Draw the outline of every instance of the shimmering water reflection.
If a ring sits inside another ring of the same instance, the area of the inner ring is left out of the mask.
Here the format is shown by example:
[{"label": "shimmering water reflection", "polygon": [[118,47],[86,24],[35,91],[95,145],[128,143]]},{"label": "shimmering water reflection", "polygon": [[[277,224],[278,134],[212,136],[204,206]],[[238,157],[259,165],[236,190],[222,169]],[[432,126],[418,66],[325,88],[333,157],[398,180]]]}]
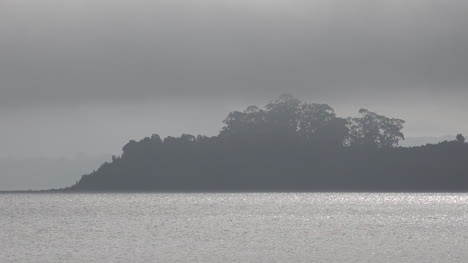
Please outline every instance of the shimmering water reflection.
[{"label": "shimmering water reflection", "polygon": [[444,194],[320,193],[219,193],[179,194],[133,193],[114,194],[0,194],[0,262],[468,262],[468,194]]}]

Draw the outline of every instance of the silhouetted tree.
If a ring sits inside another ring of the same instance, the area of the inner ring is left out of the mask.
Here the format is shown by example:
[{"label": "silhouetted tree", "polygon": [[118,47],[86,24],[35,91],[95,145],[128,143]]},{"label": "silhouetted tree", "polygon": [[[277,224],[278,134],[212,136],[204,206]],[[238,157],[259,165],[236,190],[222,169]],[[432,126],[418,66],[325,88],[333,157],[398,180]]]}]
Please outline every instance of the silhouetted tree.
[{"label": "silhouetted tree", "polygon": [[326,104],[304,103],[288,94],[283,94],[276,100],[266,105],[265,110],[261,109],[256,106],[250,106],[242,112],[236,111],[230,113],[224,121],[225,125],[220,133],[220,137],[246,141],[252,140],[276,142],[285,141],[290,142],[292,141],[325,145],[326,143],[330,143],[334,145],[342,145],[347,133],[346,123],[343,119],[337,118],[333,108]]},{"label": "silhouetted tree", "polygon": [[[314,137],[317,137],[319,129],[322,129],[328,125],[330,121],[334,120],[337,117],[332,107],[326,104],[319,104],[311,103],[313,104],[304,103],[300,106],[297,118],[298,120],[298,134],[306,140],[310,141],[314,140]],[[318,136],[320,138],[315,138],[316,140],[321,138]]]},{"label": "silhouetted tree", "polygon": [[346,119],[334,117],[325,123],[319,128],[315,131],[311,141],[312,144],[320,146],[321,148],[330,147],[336,148],[337,147],[343,147],[349,133],[349,130],[347,126],[348,122]]},{"label": "silhouetted tree", "polygon": [[349,143],[351,147],[378,148],[386,148],[398,146],[400,140],[404,139],[404,135],[401,131],[405,122],[404,120],[392,118],[388,118],[365,109],[360,109],[359,112],[362,116],[357,118],[348,118],[349,126]]},{"label": "silhouetted tree", "polygon": [[465,142],[465,138],[462,134],[458,134],[456,137],[457,141],[460,143],[464,143]]},{"label": "silhouetted tree", "polygon": [[265,112],[256,106],[250,106],[242,112],[236,111],[229,113],[226,119],[223,121],[225,125],[220,133],[220,137],[243,137],[254,136],[263,134],[267,131],[265,125],[266,125],[265,116]]},{"label": "silhouetted tree", "polygon": [[298,128],[299,119],[299,115],[301,107],[301,101],[295,98],[289,94],[283,94],[276,100],[266,105],[265,120],[271,133],[273,133],[279,137],[290,138],[296,137]]}]

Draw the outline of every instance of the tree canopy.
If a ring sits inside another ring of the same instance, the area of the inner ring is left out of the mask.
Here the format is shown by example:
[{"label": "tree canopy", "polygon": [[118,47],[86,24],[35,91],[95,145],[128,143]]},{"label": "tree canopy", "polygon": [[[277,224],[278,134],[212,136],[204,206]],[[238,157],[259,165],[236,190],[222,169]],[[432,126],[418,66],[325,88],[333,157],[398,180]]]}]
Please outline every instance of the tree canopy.
[{"label": "tree canopy", "polygon": [[405,139],[402,131],[405,121],[398,119],[383,116],[365,109],[360,110],[361,117],[349,118],[344,119],[336,116],[334,109],[326,104],[311,103],[303,102],[289,94],[281,95],[277,100],[266,105],[265,110],[253,105],[246,108],[243,112],[237,111],[231,112],[224,121],[225,125],[222,129],[220,136],[227,139],[263,141],[261,140],[271,140],[277,142],[285,141],[289,143],[293,141],[330,147],[342,146],[376,148],[386,148],[398,146],[400,140]]},{"label": "tree canopy", "polygon": [[380,148],[388,148],[398,146],[400,140],[404,139],[404,135],[402,131],[405,121],[400,119],[386,117],[370,111],[366,109],[360,109],[359,112],[362,117],[348,118],[349,136],[349,144],[351,147]]}]

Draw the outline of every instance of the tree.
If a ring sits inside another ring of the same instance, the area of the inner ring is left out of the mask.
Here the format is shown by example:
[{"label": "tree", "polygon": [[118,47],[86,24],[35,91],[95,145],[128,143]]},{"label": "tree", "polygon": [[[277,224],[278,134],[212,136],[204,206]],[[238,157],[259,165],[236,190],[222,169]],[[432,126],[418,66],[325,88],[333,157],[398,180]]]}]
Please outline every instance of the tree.
[{"label": "tree", "polygon": [[225,125],[222,129],[220,135],[222,137],[243,137],[255,135],[265,131],[265,112],[256,106],[253,105],[246,108],[243,112],[235,111],[228,114],[227,118],[223,121]]},{"label": "tree", "polygon": [[356,118],[348,118],[349,138],[349,145],[354,147],[377,148],[388,148],[398,146],[400,140],[404,139],[404,135],[401,131],[405,122],[404,120],[392,118],[388,118],[382,115],[377,114],[366,109],[360,109],[359,113],[363,116]]},{"label": "tree", "polygon": [[458,134],[456,137],[457,141],[460,143],[464,143],[465,142],[465,138],[462,134]]},{"label": "tree", "polygon": [[253,105],[246,108],[243,112],[235,111],[228,114],[227,118],[223,121],[225,125],[220,132],[220,137],[225,138],[233,138],[250,141],[253,140],[276,140],[280,138],[284,139],[293,136],[297,136],[298,116],[301,102],[290,95],[282,95],[276,100],[267,105],[265,110],[259,108]]},{"label": "tree", "polygon": [[336,115],[333,108],[326,104],[319,104],[313,103],[311,104],[307,103],[303,103],[300,108],[298,115],[298,132],[301,137],[308,141],[317,140],[318,131],[328,125],[330,121],[334,120],[336,117]]},{"label": "tree", "polygon": [[301,106],[301,101],[289,94],[283,94],[276,100],[266,105],[266,114],[265,119],[267,123],[270,127],[277,135],[286,136],[296,136],[297,134],[299,119],[299,114]]},{"label": "tree", "polygon": [[311,142],[315,145],[322,147],[332,148],[343,147],[347,137],[349,133],[349,128],[348,130],[347,123],[348,123],[346,119],[336,117],[326,122],[323,126],[316,130],[313,137]]},{"label": "tree", "polygon": [[322,147],[342,145],[348,132],[345,119],[337,118],[333,108],[326,104],[308,103],[299,100],[288,94],[283,94],[276,100],[266,105],[265,109],[261,109],[256,106],[249,106],[243,112],[237,111],[231,112],[224,121],[225,125],[220,132],[220,137],[232,139],[236,141],[240,140],[244,142],[248,141],[258,143],[261,141],[268,143],[293,142],[307,143]]}]

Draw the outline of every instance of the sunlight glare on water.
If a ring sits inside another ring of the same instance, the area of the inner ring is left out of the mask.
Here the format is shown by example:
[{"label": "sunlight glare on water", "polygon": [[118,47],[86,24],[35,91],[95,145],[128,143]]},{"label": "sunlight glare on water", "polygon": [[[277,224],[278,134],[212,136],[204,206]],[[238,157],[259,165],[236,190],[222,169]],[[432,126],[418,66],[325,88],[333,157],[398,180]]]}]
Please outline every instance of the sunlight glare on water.
[{"label": "sunlight glare on water", "polygon": [[372,193],[200,193],[192,194],[140,193],[108,194],[0,194],[0,262],[468,262],[468,194],[424,194],[402,193],[394,194]]}]

